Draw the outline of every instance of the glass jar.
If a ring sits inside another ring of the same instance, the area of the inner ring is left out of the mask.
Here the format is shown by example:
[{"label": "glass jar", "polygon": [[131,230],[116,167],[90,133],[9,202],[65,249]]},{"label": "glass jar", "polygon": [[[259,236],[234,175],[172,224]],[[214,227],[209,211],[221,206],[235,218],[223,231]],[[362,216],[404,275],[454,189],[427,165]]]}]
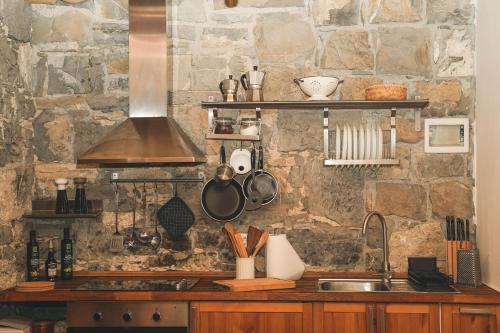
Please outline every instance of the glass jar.
[{"label": "glass jar", "polygon": [[67,214],[70,212],[69,205],[66,188],[68,184],[68,180],[63,178],[59,178],[55,180],[57,187],[56,209],[56,214]]},{"label": "glass jar", "polygon": [[74,207],[74,212],[77,213],[84,213],[82,214],[88,213],[88,207],[85,190],[85,185],[87,182],[87,178],[83,177],[79,177],[73,179],[76,189]]},{"label": "glass jar", "polygon": [[234,132],[233,126],[234,122],[232,118],[227,117],[224,117],[220,118],[216,118],[215,121],[215,126],[214,133],[217,134],[233,134]]},{"label": "glass jar", "polygon": [[240,134],[243,135],[258,135],[259,133],[260,121],[256,118],[242,118],[240,124]]}]

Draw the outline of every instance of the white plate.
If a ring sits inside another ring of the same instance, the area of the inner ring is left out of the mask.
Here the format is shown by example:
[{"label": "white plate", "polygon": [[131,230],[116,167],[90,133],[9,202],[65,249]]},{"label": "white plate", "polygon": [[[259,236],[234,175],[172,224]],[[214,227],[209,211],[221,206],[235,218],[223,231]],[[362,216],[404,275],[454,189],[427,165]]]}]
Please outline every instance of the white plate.
[{"label": "white plate", "polygon": [[384,158],[383,151],[383,133],[382,129],[380,125],[377,126],[377,130],[378,140],[377,139],[378,147],[378,159],[380,159]]},{"label": "white plate", "polygon": [[364,125],[360,125],[359,130],[359,158],[360,160],[364,160],[365,158],[365,130]]},{"label": "white plate", "polygon": [[347,159],[347,128],[345,124],[343,127],[342,144],[342,159],[345,160]]},{"label": "white plate", "polygon": [[367,124],[366,127],[366,134],[365,153],[365,160],[370,160],[372,156],[371,149],[372,145],[371,140],[372,142],[372,137],[371,124]]},{"label": "white plate", "polygon": [[348,160],[352,160],[353,152],[353,143],[352,130],[350,125],[348,123],[347,128],[347,158]]},{"label": "white plate", "polygon": [[339,125],[338,127],[338,123],[336,126],[335,151],[335,159],[338,160],[340,159],[341,155],[341,135]]},{"label": "white plate", "polygon": [[358,142],[358,126],[356,125],[355,124],[352,128],[352,135],[353,141],[352,139],[353,150],[353,154],[352,156],[353,160],[357,160],[359,159],[358,150],[359,143]]},{"label": "white plate", "polygon": [[377,159],[377,135],[376,128],[375,124],[372,124],[371,131],[372,138],[371,139],[372,146],[371,149],[371,159]]}]

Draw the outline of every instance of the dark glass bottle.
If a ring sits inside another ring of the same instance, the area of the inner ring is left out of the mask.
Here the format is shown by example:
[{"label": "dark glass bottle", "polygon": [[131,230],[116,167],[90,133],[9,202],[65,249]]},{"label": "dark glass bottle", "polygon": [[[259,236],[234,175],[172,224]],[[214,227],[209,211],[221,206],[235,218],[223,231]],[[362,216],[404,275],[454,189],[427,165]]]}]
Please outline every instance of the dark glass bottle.
[{"label": "dark glass bottle", "polygon": [[70,237],[70,228],[64,228],[64,237],[61,242],[61,279],[66,280],[72,279],[73,275],[73,246],[72,241]]},{"label": "dark glass bottle", "polygon": [[45,269],[46,277],[47,281],[55,281],[57,277],[57,262],[55,258],[54,253],[53,241],[49,239],[49,246],[47,259],[45,263]]},{"label": "dark glass bottle", "polygon": [[40,280],[39,266],[40,262],[39,245],[36,239],[36,231],[31,229],[30,234],[30,239],[27,245],[27,281],[36,281]]},{"label": "dark glass bottle", "polygon": [[83,177],[78,177],[80,178],[74,178],[74,182],[76,189],[75,199],[74,206],[74,212],[77,213],[84,213],[82,214],[88,213],[88,207],[85,190],[85,185],[87,181],[87,179]]},{"label": "dark glass bottle", "polygon": [[60,178],[55,180],[57,187],[56,211],[56,214],[67,214],[70,212],[69,205],[66,188],[68,183],[68,179]]}]

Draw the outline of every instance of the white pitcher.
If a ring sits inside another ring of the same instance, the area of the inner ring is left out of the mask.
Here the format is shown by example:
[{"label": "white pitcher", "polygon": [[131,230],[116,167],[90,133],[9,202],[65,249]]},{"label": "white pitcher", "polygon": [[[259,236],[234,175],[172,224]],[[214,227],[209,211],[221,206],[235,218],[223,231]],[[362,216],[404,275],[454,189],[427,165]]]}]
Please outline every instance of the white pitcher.
[{"label": "white pitcher", "polygon": [[274,235],[270,236],[266,244],[266,270],[268,278],[273,278],[293,280],[299,280],[302,276],[305,270],[305,265],[293,247],[287,239],[285,233],[280,235]]}]

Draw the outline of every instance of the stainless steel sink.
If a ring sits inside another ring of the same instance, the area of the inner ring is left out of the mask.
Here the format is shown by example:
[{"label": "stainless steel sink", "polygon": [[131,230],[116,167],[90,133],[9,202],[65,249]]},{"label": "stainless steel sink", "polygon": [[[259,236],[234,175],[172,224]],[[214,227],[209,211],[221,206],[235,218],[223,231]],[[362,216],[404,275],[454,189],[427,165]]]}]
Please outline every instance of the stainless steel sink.
[{"label": "stainless steel sink", "polygon": [[417,292],[409,283],[406,279],[393,279],[390,287],[385,285],[382,280],[376,279],[319,279],[317,285],[318,291],[323,292]]}]

